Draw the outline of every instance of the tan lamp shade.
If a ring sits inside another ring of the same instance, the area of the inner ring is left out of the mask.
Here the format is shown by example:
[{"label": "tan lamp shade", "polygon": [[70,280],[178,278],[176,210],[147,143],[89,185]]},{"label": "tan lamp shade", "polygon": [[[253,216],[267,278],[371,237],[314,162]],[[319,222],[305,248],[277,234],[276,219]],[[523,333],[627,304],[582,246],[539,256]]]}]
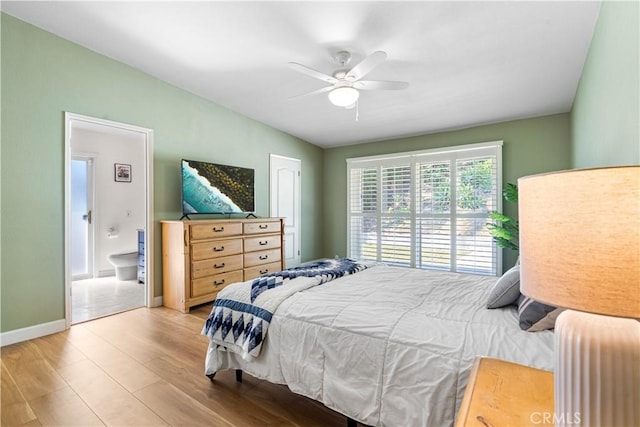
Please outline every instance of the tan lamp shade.
[{"label": "tan lamp shade", "polygon": [[618,167],[574,170],[523,177],[518,180],[521,277],[521,292],[534,299],[551,305],[593,313],[623,317],[640,318],[640,166]]}]

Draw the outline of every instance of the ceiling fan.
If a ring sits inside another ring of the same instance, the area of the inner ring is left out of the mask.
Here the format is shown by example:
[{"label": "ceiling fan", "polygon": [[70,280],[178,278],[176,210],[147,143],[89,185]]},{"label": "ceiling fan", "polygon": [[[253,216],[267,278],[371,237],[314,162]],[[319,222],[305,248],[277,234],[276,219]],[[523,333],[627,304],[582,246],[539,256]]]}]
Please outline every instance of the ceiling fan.
[{"label": "ceiling fan", "polygon": [[[331,103],[339,107],[352,108],[356,103],[359,97],[359,90],[398,90],[408,88],[409,82],[393,81],[382,81],[360,80],[367,74],[384,61],[388,55],[382,51],[376,51],[348,70],[340,69],[329,75],[295,62],[288,63],[291,68],[302,73],[330,84],[331,85],[311,92],[291,97],[292,99],[314,95],[322,93],[329,92],[328,96]],[[351,53],[346,51],[341,51],[336,53],[335,60],[343,68],[351,61]]]}]

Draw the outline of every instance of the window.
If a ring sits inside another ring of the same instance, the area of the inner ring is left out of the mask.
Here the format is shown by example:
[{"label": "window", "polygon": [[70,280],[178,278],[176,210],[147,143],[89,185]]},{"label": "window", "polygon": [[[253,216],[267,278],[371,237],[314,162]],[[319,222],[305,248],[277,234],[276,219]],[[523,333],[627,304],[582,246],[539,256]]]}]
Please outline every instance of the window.
[{"label": "window", "polygon": [[383,156],[348,159],[348,255],[359,259],[381,261],[394,265],[488,275],[496,275],[501,269],[501,252],[494,243],[486,228],[489,211],[501,209],[501,155],[502,141]]}]

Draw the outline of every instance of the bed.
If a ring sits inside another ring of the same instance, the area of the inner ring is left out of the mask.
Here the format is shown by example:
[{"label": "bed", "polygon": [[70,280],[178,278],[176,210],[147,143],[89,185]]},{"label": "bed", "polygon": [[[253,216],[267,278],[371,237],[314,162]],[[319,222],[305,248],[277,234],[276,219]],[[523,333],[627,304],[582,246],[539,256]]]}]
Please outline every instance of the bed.
[{"label": "bed", "polygon": [[[274,383],[285,384],[294,392],[316,400],[353,420],[372,426],[440,426],[453,425],[475,356],[490,356],[546,370],[553,370],[553,331],[547,330],[533,333],[524,331],[519,327],[517,307],[513,306],[490,310],[486,308],[487,295],[497,278],[387,266],[383,264],[368,264],[357,271],[312,285],[305,278],[295,278],[301,288],[279,298],[258,352],[225,343],[214,337],[210,327],[214,317],[215,305],[202,333],[211,339],[206,355],[205,374],[211,377],[219,370],[235,369]],[[250,282],[227,286],[217,298],[225,298],[225,290],[250,286]],[[263,292],[278,293],[278,287]]]}]

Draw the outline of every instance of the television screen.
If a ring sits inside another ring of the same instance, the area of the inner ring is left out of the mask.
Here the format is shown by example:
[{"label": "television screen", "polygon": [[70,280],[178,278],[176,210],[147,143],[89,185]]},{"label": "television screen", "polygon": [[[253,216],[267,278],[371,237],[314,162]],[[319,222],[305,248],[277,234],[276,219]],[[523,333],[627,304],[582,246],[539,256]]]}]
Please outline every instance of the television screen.
[{"label": "television screen", "polygon": [[183,214],[216,214],[247,213],[254,212],[254,173],[253,169],[182,159],[182,196]]}]

